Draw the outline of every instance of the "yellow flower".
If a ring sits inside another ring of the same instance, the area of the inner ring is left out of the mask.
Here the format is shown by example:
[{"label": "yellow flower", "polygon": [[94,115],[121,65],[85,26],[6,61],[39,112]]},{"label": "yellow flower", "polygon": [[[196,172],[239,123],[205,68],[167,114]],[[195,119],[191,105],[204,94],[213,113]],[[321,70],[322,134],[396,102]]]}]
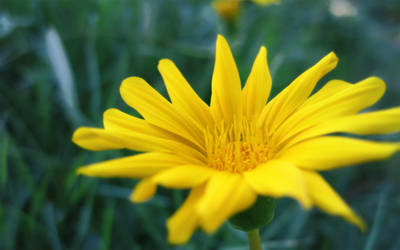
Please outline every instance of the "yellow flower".
[{"label": "yellow flower", "polygon": [[279,0],[250,0],[258,4],[266,6],[272,4],[280,4],[281,1]]},{"label": "yellow flower", "polygon": [[212,5],[217,14],[221,17],[227,19],[234,19],[238,16],[239,12],[239,8],[240,0],[215,0],[217,1],[213,1]]},{"label": "yellow flower", "polygon": [[208,233],[213,233],[231,216],[250,207],[258,196],[293,197],[305,208],[317,207],[330,214],[341,216],[362,229],[366,226],[361,220],[322,177],[318,172],[369,161],[385,159],[399,150],[399,144],[394,143],[374,142],[327,134],[340,132],[361,135],[393,133],[400,130],[400,108],[358,114],[379,100],[385,91],[385,82],[373,76],[354,84],[338,80],[331,80],[315,94],[311,94],[318,81],[336,66],[338,60],[334,53],[330,53],[294,80],[289,86],[267,103],[271,87],[271,78],[268,67],[266,47],[261,47],[243,90],[235,62],[228,44],[222,36],[218,36],[214,72],[212,78],[212,94],[210,106],[203,102],[190,86],[172,61],[163,58],[159,63],[158,68],[164,80],[171,102],[163,97],[140,77],[130,77],[123,81],[120,90],[123,100],[142,115],[143,119],[134,117],[115,109],[109,109],[104,114],[104,129],[83,127],[74,132],[73,141],[81,147],[91,150],[129,149],[145,153],[93,164],[79,169],[80,174],[102,177],[126,177],[142,179],[135,188],[131,198],[135,202],[144,202],[154,195],[157,185],[177,189],[191,189],[186,201],[167,222],[169,243],[179,244],[187,242],[196,228],[201,228]]},{"label": "yellow flower", "polygon": [[[220,17],[227,19],[234,20],[239,14],[241,1],[242,2],[245,0],[216,0],[214,1],[213,1],[212,5],[214,9]],[[265,6],[273,4],[279,4],[281,0],[250,0],[253,2],[257,4]]]}]

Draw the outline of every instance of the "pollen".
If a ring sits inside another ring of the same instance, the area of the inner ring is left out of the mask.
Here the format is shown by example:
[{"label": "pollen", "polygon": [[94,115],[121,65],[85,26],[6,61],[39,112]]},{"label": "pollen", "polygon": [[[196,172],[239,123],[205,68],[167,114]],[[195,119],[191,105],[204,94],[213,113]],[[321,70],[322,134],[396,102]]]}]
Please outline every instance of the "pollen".
[{"label": "pollen", "polygon": [[235,120],[230,126],[226,126],[223,122],[212,129],[208,128],[205,132],[205,138],[207,153],[208,166],[218,170],[239,173],[247,171],[255,168],[259,165],[269,160],[271,153],[264,138],[262,131],[256,128],[255,122],[244,120],[239,121]]}]

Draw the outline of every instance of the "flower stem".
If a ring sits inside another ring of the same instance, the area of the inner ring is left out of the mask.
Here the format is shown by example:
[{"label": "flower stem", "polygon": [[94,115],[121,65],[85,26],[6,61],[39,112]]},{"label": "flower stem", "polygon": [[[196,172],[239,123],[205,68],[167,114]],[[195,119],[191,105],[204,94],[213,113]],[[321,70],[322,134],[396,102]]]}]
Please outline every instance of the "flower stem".
[{"label": "flower stem", "polygon": [[259,230],[257,229],[255,229],[248,232],[248,238],[250,250],[262,250],[262,246],[260,237]]}]

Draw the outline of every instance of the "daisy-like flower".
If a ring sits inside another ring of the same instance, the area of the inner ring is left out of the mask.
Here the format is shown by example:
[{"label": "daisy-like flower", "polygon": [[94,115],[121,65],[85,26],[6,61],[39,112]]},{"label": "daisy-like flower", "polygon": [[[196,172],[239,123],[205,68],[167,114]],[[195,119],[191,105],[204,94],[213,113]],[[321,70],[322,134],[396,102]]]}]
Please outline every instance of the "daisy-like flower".
[{"label": "daisy-like flower", "polygon": [[[220,17],[230,20],[231,20],[235,19],[238,15],[240,10],[240,4],[245,1],[243,0],[214,0],[212,4],[212,5],[214,9]],[[281,0],[250,0],[253,2],[257,4],[265,6],[273,4],[279,4]]]},{"label": "daisy-like flower", "polygon": [[228,44],[222,36],[218,36],[216,44],[216,56],[212,82],[211,105],[207,105],[193,90],[172,61],[163,58],[159,63],[158,68],[162,76],[171,101],[167,100],[141,78],[131,77],[123,81],[120,90],[123,100],[142,115],[143,119],[131,116],[116,109],[109,109],[104,114],[104,129],[84,127],[77,129],[72,140],[81,147],[91,150],[115,150],[124,148],[145,153],[93,164],[80,168],[77,172],[88,176],[141,178],[130,199],[135,202],[145,202],[155,194],[157,185],[177,189],[190,189],[190,193],[183,204],[167,222],[169,242],[179,244],[187,242],[196,228],[201,228],[208,233],[213,233],[228,219],[234,215],[249,208],[259,196],[294,198],[305,208],[317,207],[330,214],[340,216],[363,229],[365,225],[360,218],[331,187],[318,172],[355,164],[388,158],[399,149],[399,144],[386,142],[375,142],[328,134],[340,132],[361,135],[393,133],[400,130],[400,108],[363,113],[358,113],[377,102],[385,92],[385,83],[377,77],[371,77],[354,84],[338,80],[331,80],[315,94],[311,94],[318,81],[336,66],[338,59],[334,53],[330,53],[294,80],[289,86],[267,103],[271,87],[271,78],[267,63],[267,51],[265,47],[261,47],[245,84],[242,89],[237,67]]},{"label": "daisy-like flower", "polygon": [[216,12],[220,17],[231,20],[236,18],[238,16],[240,7],[239,4],[240,4],[240,0],[214,0],[212,4],[213,7]]}]

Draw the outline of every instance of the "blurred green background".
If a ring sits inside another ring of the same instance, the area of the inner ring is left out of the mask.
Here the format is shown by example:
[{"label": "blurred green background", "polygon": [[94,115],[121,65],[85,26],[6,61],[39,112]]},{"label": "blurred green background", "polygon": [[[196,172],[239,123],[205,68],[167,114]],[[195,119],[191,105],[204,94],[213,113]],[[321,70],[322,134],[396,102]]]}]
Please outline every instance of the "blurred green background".
[{"label": "blurred green background", "polygon": [[[244,81],[261,44],[268,46],[270,67],[273,78],[273,96],[298,75],[330,51],[335,51],[340,59],[339,66],[320,83],[336,78],[355,82],[372,75],[382,77],[387,83],[387,93],[374,109],[400,106],[400,0],[283,0],[281,5],[261,7],[249,2],[242,4],[241,12],[236,21],[229,22],[218,17],[207,0],[87,0],[1,0],[0,6],[0,249],[92,249],[247,249],[246,234],[232,229],[227,223],[212,237],[200,232],[196,233],[189,243],[180,247],[171,246],[166,243],[165,221],[182,202],[186,192],[161,189],[154,199],[144,204],[132,204],[127,199],[136,180],[98,179],[76,176],[75,171],[81,165],[125,155],[131,152],[89,152],[71,144],[71,135],[78,126],[87,125],[101,127],[102,111],[113,106],[132,114],[136,114],[124,104],[119,95],[119,85],[126,76],[141,76],[164,94],[166,93],[157,69],[158,59],[169,58],[175,62],[201,97],[209,101],[215,42],[217,33],[224,34],[231,45]],[[318,211],[305,212],[291,199],[279,199],[275,220],[261,231],[262,240],[268,242],[268,249],[379,249],[400,250],[400,154],[389,160],[326,172],[325,176],[350,205],[368,222],[369,230],[364,234],[340,218],[332,217]],[[399,134],[382,137],[370,137],[379,140],[400,140]]]}]

